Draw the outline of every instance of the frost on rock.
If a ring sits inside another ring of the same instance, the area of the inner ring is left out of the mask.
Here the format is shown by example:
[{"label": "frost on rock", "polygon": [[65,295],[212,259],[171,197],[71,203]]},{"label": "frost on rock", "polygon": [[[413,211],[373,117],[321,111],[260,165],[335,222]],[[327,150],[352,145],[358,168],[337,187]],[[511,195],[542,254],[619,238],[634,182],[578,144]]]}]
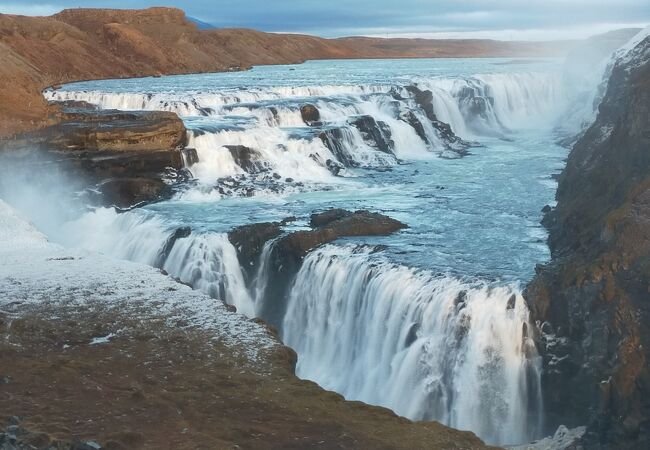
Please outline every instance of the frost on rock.
[{"label": "frost on rock", "polygon": [[[180,284],[151,267],[135,263],[111,259],[102,255],[82,250],[66,249],[50,242],[16,211],[0,199],[0,310],[19,316],[22,309],[39,306],[91,307],[98,304],[138,314],[142,321],[153,320],[163,320],[171,326],[181,323],[213,333],[214,340],[226,345],[248,366],[256,370],[264,371],[265,355],[278,348],[279,342],[262,326],[249,320],[245,316],[232,312],[220,301]],[[98,340],[93,344],[103,344],[105,340]],[[106,342],[111,337],[105,336]]]},{"label": "frost on rock", "polygon": [[586,427],[582,426],[571,429],[561,425],[555,433],[554,435],[529,444],[507,448],[510,450],[563,450],[571,448],[579,448],[574,446],[579,445],[579,441],[584,435],[586,431]]},{"label": "frost on rock", "polygon": [[638,67],[645,63],[650,55],[650,47],[646,45],[639,45],[650,37],[650,25],[642,30],[623,46],[614,53],[612,60],[613,61],[619,64],[632,65],[627,69],[629,70],[634,67]]}]

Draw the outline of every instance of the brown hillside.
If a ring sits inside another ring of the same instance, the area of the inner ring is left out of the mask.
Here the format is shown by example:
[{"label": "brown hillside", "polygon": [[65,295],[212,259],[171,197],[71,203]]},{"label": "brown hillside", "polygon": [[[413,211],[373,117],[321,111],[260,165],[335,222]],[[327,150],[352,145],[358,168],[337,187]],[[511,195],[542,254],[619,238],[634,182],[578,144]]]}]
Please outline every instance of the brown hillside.
[{"label": "brown hillside", "polygon": [[477,56],[497,56],[548,55],[566,51],[566,45],[467,40],[428,40],[363,38],[325,39],[310,36],[273,34],[241,29],[198,30],[195,25],[187,20],[183,11],[171,8],[152,8],[143,10],[80,9],[66,10],[49,17],[29,17],[0,14],[0,137],[46,125],[48,108],[40,93],[47,86],[78,80],[221,71],[250,67],[250,65],[296,63],[309,59]]}]

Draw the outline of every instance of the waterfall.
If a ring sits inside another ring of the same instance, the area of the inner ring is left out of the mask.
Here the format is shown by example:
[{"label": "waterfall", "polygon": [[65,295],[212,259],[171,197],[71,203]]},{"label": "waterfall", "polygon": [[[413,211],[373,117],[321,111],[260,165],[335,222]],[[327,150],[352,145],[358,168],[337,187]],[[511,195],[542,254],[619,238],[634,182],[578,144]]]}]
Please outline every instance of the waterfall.
[{"label": "waterfall", "polygon": [[[533,341],[528,335],[528,310],[517,288],[473,283],[393,264],[367,247],[327,245],[308,254],[295,277],[286,298],[286,311],[280,330],[283,341],[298,352],[297,375],[315,382],[348,398],[387,407],[413,420],[436,420],[453,427],[472,431],[488,442],[498,444],[515,444],[535,439],[541,429],[540,363]],[[263,314],[265,302],[282,300],[268,297],[267,288],[272,284],[271,255],[275,241],[269,241],[263,246],[253,277],[247,282],[234,248],[225,233],[195,233],[159,219],[155,214],[142,210],[119,214],[110,209],[98,209],[69,224],[58,239],[64,243],[93,249],[118,258],[142,262],[165,270],[173,277],[231,305],[250,318]]]},{"label": "waterfall", "polygon": [[[76,89],[74,85],[43,92],[49,101],[84,101],[104,108],[158,110],[173,111],[183,117],[188,128],[189,146],[197,149],[198,161],[190,169],[202,186],[213,185],[225,178],[234,177],[287,187],[283,180],[288,179],[309,185],[338,183],[341,176],[354,176],[353,168],[385,168],[396,164],[399,159],[425,159],[433,156],[456,157],[463,154],[449,139],[464,138],[479,139],[483,136],[500,136],[514,129],[547,122],[566,102],[561,78],[553,73],[495,73],[451,78],[437,77],[412,80],[411,84],[389,85],[382,84],[305,86],[289,87],[279,86],[190,90],[131,92],[122,90]],[[406,88],[414,85],[423,90],[430,90],[432,111],[440,122],[436,123]],[[321,121],[309,127],[302,121],[301,108],[306,104],[316,105]],[[439,128],[441,123],[449,124],[452,135]]]},{"label": "waterfall", "polygon": [[452,278],[435,276],[392,264],[365,251],[349,247],[326,246],[308,255],[291,290],[281,332],[284,342],[296,350],[299,356],[296,374],[352,399],[388,407],[400,414],[415,420],[436,420],[459,429],[472,430],[488,442],[502,444],[526,442],[534,438],[539,430],[541,411],[539,396],[540,368],[533,341],[528,335],[528,309],[517,289],[505,287],[472,286]]},{"label": "waterfall", "polygon": [[485,74],[449,79],[418,80],[421,88],[429,89],[436,93],[434,97],[435,109],[440,119],[450,124],[453,130],[465,137],[488,135],[524,127],[531,127],[531,121],[535,121],[532,127],[538,127],[542,124],[551,127],[555,118],[569,105],[561,73],[533,73]]},{"label": "waterfall", "polygon": [[125,259],[150,265],[164,270],[174,277],[196,289],[236,307],[239,312],[249,317],[255,317],[254,302],[246,286],[236,251],[225,233],[193,233],[187,228],[180,228],[164,222],[151,213],[140,210],[119,214],[112,209],[99,209],[65,225],[55,239],[67,245],[91,249],[119,259]]}]

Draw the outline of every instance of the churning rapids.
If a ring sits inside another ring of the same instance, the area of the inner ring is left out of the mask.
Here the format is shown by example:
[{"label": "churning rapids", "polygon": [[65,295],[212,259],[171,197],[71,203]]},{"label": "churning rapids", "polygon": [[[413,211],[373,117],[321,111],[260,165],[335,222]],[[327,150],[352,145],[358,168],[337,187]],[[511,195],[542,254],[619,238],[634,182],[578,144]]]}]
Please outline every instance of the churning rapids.
[{"label": "churning rapids", "polygon": [[[528,311],[519,289],[532,275],[535,265],[549,258],[544,231],[539,224],[542,207],[553,202],[555,183],[551,175],[561,169],[567,151],[555,144],[553,129],[571,97],[558,60],[451,59],[383,61],[323,61],[294,66],[259,67],[247,72],[75,83],[44,94],[51,100],[81,100],[106,108],[176,111],[184,120],[197,157],[185,161],[193,180],[171,200],[126,212],[98,208],[73,219],[49,234],[64,244],[94,249],[116,257],[151,264],[232,305],[248,317],[259,316],[275,324],[284,342],[298,352],[297,374],[350,398],[388,407],[414,420],[437,420],[456,428],[472,430],[491,444],[515,444],[531,441],[542,433],[539,361],[528,331]],[[377,210],[408,224],[409,228],[389,237],[341,240],[308,253],[284,293],[278,294],[269,267],[273,241],[267,243],[253,267],[243,267],[226,233],[235,226],[295,217],[284,230],[288,232],[305,228],[310,213],[332,207]]]}]

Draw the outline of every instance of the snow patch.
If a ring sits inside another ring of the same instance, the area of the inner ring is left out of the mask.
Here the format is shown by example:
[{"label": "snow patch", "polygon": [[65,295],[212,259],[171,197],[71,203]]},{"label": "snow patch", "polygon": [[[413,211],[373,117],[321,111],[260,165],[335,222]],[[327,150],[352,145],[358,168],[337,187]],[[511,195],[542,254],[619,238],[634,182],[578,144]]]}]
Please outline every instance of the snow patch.
[{"label": "snow patch", "polygon": [[[137,311],[143,321],[150,319],[164,319],[171,327],[181,321],[189,327],[197,327],[213,333],[214,340],[226,344],[254,370],[265,371],[266,352],[273,351],[280,344],[263,326],[248,320],[245,316],[229,311],[223,302],[178,283],[158,270],[143,264],[117,260],[85,250],[67,249],[47,241],[44,235],[37,230],[4,201],[0,200],[0,308],[11,308],[12,312],[25,306],[58,305],[88,307],[98,303],[110,306]],[[106,344],[114,335],[93,338],[91,345]]]}]

